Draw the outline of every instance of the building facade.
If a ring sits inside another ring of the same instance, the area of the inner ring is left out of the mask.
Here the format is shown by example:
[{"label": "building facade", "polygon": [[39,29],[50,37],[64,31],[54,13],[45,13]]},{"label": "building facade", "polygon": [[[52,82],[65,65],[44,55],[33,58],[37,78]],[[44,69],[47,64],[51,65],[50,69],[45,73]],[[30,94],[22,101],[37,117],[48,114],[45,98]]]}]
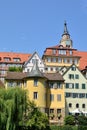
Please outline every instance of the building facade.
[{"label": "building facade", "polygon": [[86,115],[87,117],[87,80],[76,65],[74,64],[72,64],[64,73],[63,71],[63,75],[62,73],[64,80],[65,78],[65,102],[66,106],[65,111],[66,109],[66,115],[71,114],[73,114],[77,110],[82,113]]},{"label": "building facade", "polygon": [[28,59],[31,55],[32,54],[21,53],[7,52],[0,52],[0,79],[3,83],[6,76],[7,72],[9,69],[9,67],[23,67],[21,66],[25,63],[24,62],[28,60]]},{"label": "building facade", "polygon": [[45,66],[42,60],[38,54],[37,52],[34,52],[24,64],[23,67],[23,72],[31,72],[32,68],[34,64],[35,60],[37,60],[37,63],[39,68],[41,72],[44,72],[45,70]]},{"label": "building facade", "polygon": [[67,24],[65,22],[64,27],[64,31],[62,35],[62,37],[59,44],[55,46],[46,48],[46,50],[45,50],[43,55],[42,58],[46,66],[46,72],[55,72],[61,69],[61,67],[66,66],[67,68],[73,64],[73,63],[77,65],[78,67],[80,63],[80,60],[81,56],[76,54],[78,53],[77,49],[74,49],[73,47],[73,43],[70,37],[70,33],[69,35],[67,28]]},{"label": "building facade", "polygon": [[[24,73],[22,72],[9,72],[7,73],[6,82],[6,88],[11,87],[20,87],[26,89],[28,93],[28,96],[30,100],[35,102],[36,106],[40,108],[41,111],[47,113],[47,114],[49,118],[50,123],[60,123],[59,120],[61,121],[61,123],[62,125],[64,120],[65,114],[65,103],[64,86],[64,80],[62,76],[58,73],[50,73],[52,74],[43,73],[39,70],[38,66],[37,61],[36,61],[32,68],[31,72]],[[61,116],[60,117],[60,119],[57,117]]]}]

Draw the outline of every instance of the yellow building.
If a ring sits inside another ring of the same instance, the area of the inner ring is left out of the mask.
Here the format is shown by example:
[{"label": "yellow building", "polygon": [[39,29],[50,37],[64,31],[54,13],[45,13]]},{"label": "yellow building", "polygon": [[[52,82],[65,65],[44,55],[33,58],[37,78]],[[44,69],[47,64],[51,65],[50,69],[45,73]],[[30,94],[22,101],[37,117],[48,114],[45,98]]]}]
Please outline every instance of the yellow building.
[{"label": "yellow building", "polygon": [[61,116],[61,123],[63,123],[63,121],[65,114],[65,104],[64,87],[64,80],[62,76],[58,73],[50,73],[52,74],[43,73],[40,71],[37,65],[37,62],[35,62],[33,67],[31,71],[31,72],[24,73],[20,72],[8,72],[7,74],[6,81],[6,85],[7,89],[9,87],[18,86],[23,88],[27,90],[29,97],[30,100],[35,102],[37,107],[38,107],[42,110],[40,111],[47,113],[49,117],[51,123],[58,123],[58,119],[59,121]]}]

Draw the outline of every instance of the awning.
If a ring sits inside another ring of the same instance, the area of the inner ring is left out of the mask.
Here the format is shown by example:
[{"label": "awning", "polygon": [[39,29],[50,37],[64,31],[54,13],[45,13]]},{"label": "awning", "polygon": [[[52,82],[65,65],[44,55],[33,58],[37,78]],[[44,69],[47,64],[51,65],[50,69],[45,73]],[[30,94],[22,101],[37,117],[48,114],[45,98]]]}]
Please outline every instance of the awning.
[{"label": "awning", "polygon": [[75,110],[70,113],[76,114],[74,113],[84,113],[78,109],[75,109]]}]

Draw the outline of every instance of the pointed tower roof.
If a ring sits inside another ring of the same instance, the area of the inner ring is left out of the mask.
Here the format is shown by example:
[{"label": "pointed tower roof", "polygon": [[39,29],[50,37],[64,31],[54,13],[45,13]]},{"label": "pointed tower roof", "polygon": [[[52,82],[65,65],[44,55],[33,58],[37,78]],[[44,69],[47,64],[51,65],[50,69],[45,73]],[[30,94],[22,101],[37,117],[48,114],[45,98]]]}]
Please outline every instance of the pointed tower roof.
[{"label": "pointed tower roof", "polygon": [[67,28],[67,24],[65,20],[64,27],[64,33],[63,31],[62,37],[60,41],[60,45],[62,45],[64,47],[72,48],[72,43],[73,43],[71,39],[70,40],[70,35]]},{"label": "pointed tower roof", "polygon": [[29,72],[28,76],[31,77],[44,77],[43,73],[40,72],[42,71],[40,71],[37,63],[37,59],[36,61],[35,59],[33,67],[31,71],[32,72]]},{"label": "pointed tower roof", "polygon": [[67,24],[65,20],[64,27],[64,34],[63,32],[62,36],[65,35],[71,35],[68,33]]}]

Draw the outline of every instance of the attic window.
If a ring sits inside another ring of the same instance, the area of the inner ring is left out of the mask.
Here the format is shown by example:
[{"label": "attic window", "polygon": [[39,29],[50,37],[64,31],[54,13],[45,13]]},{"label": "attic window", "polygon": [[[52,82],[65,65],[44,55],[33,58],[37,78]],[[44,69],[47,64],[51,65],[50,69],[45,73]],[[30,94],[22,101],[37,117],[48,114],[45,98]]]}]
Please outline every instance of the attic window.
[{"label": "attic window", "polygon": [[22,60],[19,58],[13,58],[13,61],[16,62],[20,62]]},{"label": "attic window", "polygon": [[74,66],[72,66],[71,70],[74,71],[76,71],[76,67]]},{"label": "attic window", "polygon": [[66,55],[66,50],[59,50],[59,54],[64,55]]},{"label": "attic window", "polygon": [[72,55],[72,51],[70,49],[69,53],[70,51],[70,55]]},{"label": "attic window", "polygon": [[52,51],[53,54],[56,54],[56,50],[54,48]]},{"label": "attic window", "polygon": [[11,58],[9,57],[4,57],[4,61],[11,61]]}]

